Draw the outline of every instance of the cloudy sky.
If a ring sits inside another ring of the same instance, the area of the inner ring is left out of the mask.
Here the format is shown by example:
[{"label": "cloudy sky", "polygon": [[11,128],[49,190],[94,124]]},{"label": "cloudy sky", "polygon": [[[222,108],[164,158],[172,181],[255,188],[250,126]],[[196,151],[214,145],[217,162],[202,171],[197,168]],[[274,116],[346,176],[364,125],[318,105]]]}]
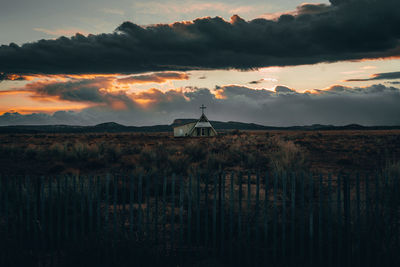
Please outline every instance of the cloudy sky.
[{"label": "cloudy sky", "polygon": [[111,121],[129,125],[170,124],[175,118],[194,118],[200,115],[199,105],[204,104],[208,107],[206,113],[211,120],[252,122],[267,125],[281,126],[319,124],[344,125],[354,123],[366,125],[400,125],[400,0],[314,0],[306,3],[296,0],[222,0],[218,1],[182,0],[150,1],[126,0],[107,1],[103,0],[22,0],[0,1],[0,125],[33,124],[61,124],[90,125]]}]

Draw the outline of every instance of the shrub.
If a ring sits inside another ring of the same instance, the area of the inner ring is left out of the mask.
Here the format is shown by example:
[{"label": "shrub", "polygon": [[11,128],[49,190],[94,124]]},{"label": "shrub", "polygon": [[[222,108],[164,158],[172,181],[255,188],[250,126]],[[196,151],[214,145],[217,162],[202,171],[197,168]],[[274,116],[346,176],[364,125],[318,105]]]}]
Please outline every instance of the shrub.
[{"label": "shrub", "polygon": [[182,154],[173,154],[175,155],[170,155],[168,158],[168,169],[170,173],[181,174],[185,175],[186,173],[187,175],[187,169],[190,162],[190,158],[186,155]]},{"label": "shrub", "polygon": [[308,168],[308,163],[307,158],[305,153],[300,146],[296,145],[293,141],[283,141],[277,137],[273,137],[271,141],[273,146],[275,146],[274,151],[270,155],[269,160],[270,158],[270,164],[271,170],[278,173],[282,173],[283,171],[287,171],[299,172],[304,171]]},{"label": "shrub", "polygon": [[197,162],[204,160],[205,156],[207,155],[206,144],[198,142],[190,142],[184,146],[184,153],[188,155],[192,161]]},{"label": "shrub", "polygon": [[30,159],[35,159],[35,158],[37,154],[37,147],[35,145],[29,144],[25,150],[25,158]]}]

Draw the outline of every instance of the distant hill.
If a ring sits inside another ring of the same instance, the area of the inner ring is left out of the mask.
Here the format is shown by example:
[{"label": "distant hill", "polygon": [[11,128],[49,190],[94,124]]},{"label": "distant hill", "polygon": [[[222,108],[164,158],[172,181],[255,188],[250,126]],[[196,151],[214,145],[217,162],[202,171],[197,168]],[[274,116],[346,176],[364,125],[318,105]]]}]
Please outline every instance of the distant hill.
[{"label": "distant hill", "polygon": [[[0,126],[0,133],[97,133],[104,132],[108,133],[129,132],[172,132],[175,126],[197,121],[196,119],[176,119],[172,124],[168,125],[140,126],[126,126],[113,122],[104,123],[93,126],[82,126],[60,125],[29,125],[7,126]],[[307,131],[320,130],[381,130],[400,129],[400,126],[364,126],[356,124],[353,124],[342,126],[324,125],[316,124],[308,126],[301,126],[281,127],[267,126],[251,123],[247,123],[230,121],[226,122],[216,121],[211,121],[214,128],[219,131],[240,130],[303,130]]]}]

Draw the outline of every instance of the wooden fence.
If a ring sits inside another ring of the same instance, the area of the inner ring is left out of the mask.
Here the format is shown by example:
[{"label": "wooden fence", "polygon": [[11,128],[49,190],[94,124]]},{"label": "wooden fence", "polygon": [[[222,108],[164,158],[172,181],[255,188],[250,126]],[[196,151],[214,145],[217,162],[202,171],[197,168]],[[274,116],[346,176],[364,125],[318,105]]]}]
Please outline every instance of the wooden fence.
[{"label": "wooden fence", "polygon": [[362,176],[356,175],[320,175],[287,173],[270,175],[270,174],[215,173],[207,175],[159,177],[142,175],[138,176],[129,175],[37,177],[14,177],[2,176],[0,180],[0,266],[135,266],[178,266],[293,266],[400,266],[400,213],[399,177],[378,174]]}]

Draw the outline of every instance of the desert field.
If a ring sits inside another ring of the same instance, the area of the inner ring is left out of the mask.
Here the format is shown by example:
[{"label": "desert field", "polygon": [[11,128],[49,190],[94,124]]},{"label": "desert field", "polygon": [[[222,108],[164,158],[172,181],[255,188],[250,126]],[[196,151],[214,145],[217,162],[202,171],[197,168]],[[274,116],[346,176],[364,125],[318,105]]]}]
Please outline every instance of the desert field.
[{"label": "desert field", "polygon": [[0,266],[114,266],[109,262],[118,262],[117,266],[131,266],[139,262],[141,266],[314,266],[322,266],[327,258],[332,264],[327,266],[398,266],[400,242],[398,238],[399,218],[400,131],[239,131],[225,132],[211,138],[175,138],[169,133],[59,134],[9,134],[0,136],[0,249],[5,252],[0,259]]},{"label": "desert field", "polygon": [[384,131],[234,131],[222,133],[215,137],[207,138],[174,138],[171,133],[108,133],[64,134],[5,134],[0,136],[0,173],[4,175],[52,175],[75,174],[83,175],[113,173],[111,174],[145,173],[149,174],[162,173],[169,175],[173,173],[185,175],[200,171],[213,171],[217,170],[250,172],[261,171],[277,172],[284,171],[310,171],[323,174],[344,172],[353,173],[369,173],[397,167],[400,156],[400,130],[386,130]]}]

